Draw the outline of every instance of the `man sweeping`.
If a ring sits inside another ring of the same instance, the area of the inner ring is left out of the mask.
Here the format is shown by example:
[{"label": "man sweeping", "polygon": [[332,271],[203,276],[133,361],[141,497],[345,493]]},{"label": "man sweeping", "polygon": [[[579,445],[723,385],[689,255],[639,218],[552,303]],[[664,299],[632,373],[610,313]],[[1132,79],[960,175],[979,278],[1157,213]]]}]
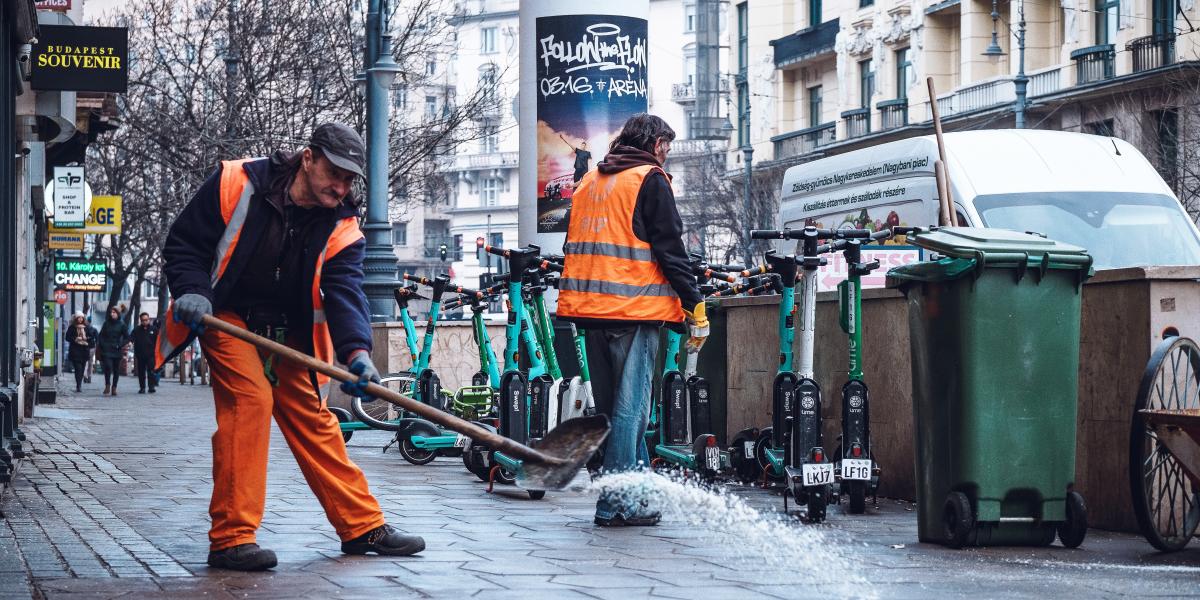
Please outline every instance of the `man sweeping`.
[{"label": "man sweeping", "polygon": [[361,395],[367,383],[380,378],[370,358],[371,340],[367,302],[362,288],[365,242],[357,221],[357,206],[349,194],[353,181],[362,175],[366,156],[363,142],[355,131],[337,122],[317,126],[307,147],[295,152],[277,152],[268,158],[223,161],[173,223],[163,253],[173,303],[156,345],[156,364],[160,366],[198,337],[211,371],[217,426],[214,436],[209,566],[244,571],[270,569],[278,563],[274,553],[256,544],[256,533],[264,513],[270,422],[273,415],[307,481],[341,540],[341,551],[350,554],[412,555],[425,549],[423,538],[403,534],[389,526],[360,469],[349,459],[335,416],[325,406],[330,378],[258,352],[251,344],[201,326],[202,316],[210,315],[329,362],[340,361],[361,378],[357,384],[343,384],[351,394]]}]

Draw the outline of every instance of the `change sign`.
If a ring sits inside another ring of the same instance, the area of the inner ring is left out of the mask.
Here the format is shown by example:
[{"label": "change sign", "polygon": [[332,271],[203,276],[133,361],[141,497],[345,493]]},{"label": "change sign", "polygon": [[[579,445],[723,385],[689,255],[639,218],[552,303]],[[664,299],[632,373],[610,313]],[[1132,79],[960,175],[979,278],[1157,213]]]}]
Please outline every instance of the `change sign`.
[{"label": "change sign", "polygon": [[53,204],[55,226],[59,228],[80,228],[84,226],[87,215],[85,202],[84,167],[67,167],[55,166],[54,171]]},{"label": "change sign", "polygon": [[55,272],[54,279],[55,287],[68,291],[102,291],[107,285],[106,265],[103,261],[97,260],[66,258],[55,259]]}]

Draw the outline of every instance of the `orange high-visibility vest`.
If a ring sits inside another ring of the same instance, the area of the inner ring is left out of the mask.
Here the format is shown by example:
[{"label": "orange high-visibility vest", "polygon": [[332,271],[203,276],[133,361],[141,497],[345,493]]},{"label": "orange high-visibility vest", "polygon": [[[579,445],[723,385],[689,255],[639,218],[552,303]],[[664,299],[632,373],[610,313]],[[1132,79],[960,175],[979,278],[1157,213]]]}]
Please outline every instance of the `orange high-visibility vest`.
[{"label": "orange high-visibility vest", "polygon": [[[211,274],[211,286],[214,290],[227,269],[243,230],[255,190],[243,166],[245,162],[258,159],[223,160],[220,184],[220,208],[225,230],[217,245]],[[312,328],[314,355],[320,360],[331,363],[335,360],[335,352],[326,319],[320,282],[324,262],[364,237],[355,217],[347,217],[338,221],[317,261],[312,286]],[[168,308],[166,322],[161,329],[155,351],[156,364],[160,366],[182,346],[191,342],[191,329],[185,324],[174,320],[173,298]],[[330,380],[327,376],[317,373],[316,377],[322,398],[326,396]]]},{"label": "orange high-visibility vest", "polygon": [[652,165],[643,165],[613,174],[602,174],[593,169],[583,177],[573,195],[566,243],[564,269],[560,280],[557,313],[561,317],[621,321],[680,323],[685,319],[680,301],[655,259],[649,244],[637,238],[634,232],[633,219],[637,197],[646,176],[655,171],[665,174],[660,168]]}]

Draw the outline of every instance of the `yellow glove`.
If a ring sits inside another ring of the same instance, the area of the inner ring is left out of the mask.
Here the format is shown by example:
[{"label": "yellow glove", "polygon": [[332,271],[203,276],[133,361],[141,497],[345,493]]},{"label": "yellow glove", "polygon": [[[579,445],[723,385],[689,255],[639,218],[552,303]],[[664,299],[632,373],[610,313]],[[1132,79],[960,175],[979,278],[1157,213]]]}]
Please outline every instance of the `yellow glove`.
[{"label": "yellow glove", "polygon": [[706,313],[706,308],[705,304],[702,300],[690,311],[684,309],[689,334],[689,338],[686,343],[686,351],[690,353],[698,353],[704,344],[709,334],[709,322]]}]

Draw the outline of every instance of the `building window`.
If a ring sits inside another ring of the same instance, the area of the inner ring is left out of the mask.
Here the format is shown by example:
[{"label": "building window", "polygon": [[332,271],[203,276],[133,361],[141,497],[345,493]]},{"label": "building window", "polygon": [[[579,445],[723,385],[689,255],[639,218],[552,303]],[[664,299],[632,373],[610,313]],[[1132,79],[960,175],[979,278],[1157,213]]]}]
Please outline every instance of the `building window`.
[{"label": "building window", "polygon": [[860,0],[859,3],[859,7],[862,8],[868,7],[873,5],[874,4],[874,0]]},{"label": "building window", "polygon": [[818,85],[808,89],[808,113],[809,127],[815,127],[822,124],[822,115],[823,111],[822,102],[822,86]]},{"label": "building window", "polygon": [[1105,120],[1096,122],[1088,123],[1083,126],[1084,132],[1089,134],[1110,137],[1114,135],[1114,119],[1107,119]]},{"label": "building window", "polygon": [[809,0],[809,12],[808,16],[809,20],[809,26],[814,27],[822,23],[822,0]]},{"label": "building window", "polygon": [[407,223],[393,223],[392,228],[392,242],[393,246],[407,246]]},{"label": "building window", "polygon": [[425,96],[425,115],[427,119],[435,119],[437,116],[437,100],[436,96]]},{"label": "building window", "polygon": [[738,65],[739,69],[737,83],[738,135],[738,145],[747,145],[750,140],[749,129],[750,107],[750,99],[747,76],[749,59],[748,54],[748,2],[737,5],[738,49]]},{"label": "building window", "polygon": [[901,99],[907,98],[907,93],[909,85],[914,80],[913,68],[910,56],[910,51],[907,47],[896,51],[896,85],[897,91],[896,98]]},{"label": "building window", "polygon": [[407,107],[407,91],[406,87],[396,87],[392,89],[392,99],[393,107],[399,109],[403,109]]},{"label": "building window", "polygon": [[496,41],[496,35],[497,31],[495,27],[486,27],[481,29],[481,54],[492,54],[497,52]]},{"label": "building window", "polygon": [[693,33],[696,29],[696,4],[684,4],[684,15],[685,19],[684,30],[685,33]]},{"label": "building window", "polygon": [[429,60],[426,64],[426,76],[432,76],[436,75],[437,71],[437,63],[433,60]]},{"label": "building window", "polygon": [[480,139],[480,145],[481,153],[488,154],[494,153],[499,151],[498,132],[498,127],[494,125],[482,127],[482,136]]},{"label": "building window", "polygon": [[462,261],[463,255],[463,235],[459,234],[455,234],[452,239],[452,244],[449,250],[449,260],[455,262]]},{"label": "building window", "polygon": [[1116,40],[1119,21],[1119,12],[1120,0],[1096,0],[1095,24],[1096,40],[1096,45],[1109,44],[1114,44]]},{"label": "building window", "polygon": [[503,183],[501,179],[497,177],[484,177],[481,182],[481,206],[496,206],[499,201],[499,196]]},{"label": "building window", "polygon": [[873,68],[872,59],[868,59],[859,62],[860,76],[860,106],[868,109],[875,91],[875,74]]}]

